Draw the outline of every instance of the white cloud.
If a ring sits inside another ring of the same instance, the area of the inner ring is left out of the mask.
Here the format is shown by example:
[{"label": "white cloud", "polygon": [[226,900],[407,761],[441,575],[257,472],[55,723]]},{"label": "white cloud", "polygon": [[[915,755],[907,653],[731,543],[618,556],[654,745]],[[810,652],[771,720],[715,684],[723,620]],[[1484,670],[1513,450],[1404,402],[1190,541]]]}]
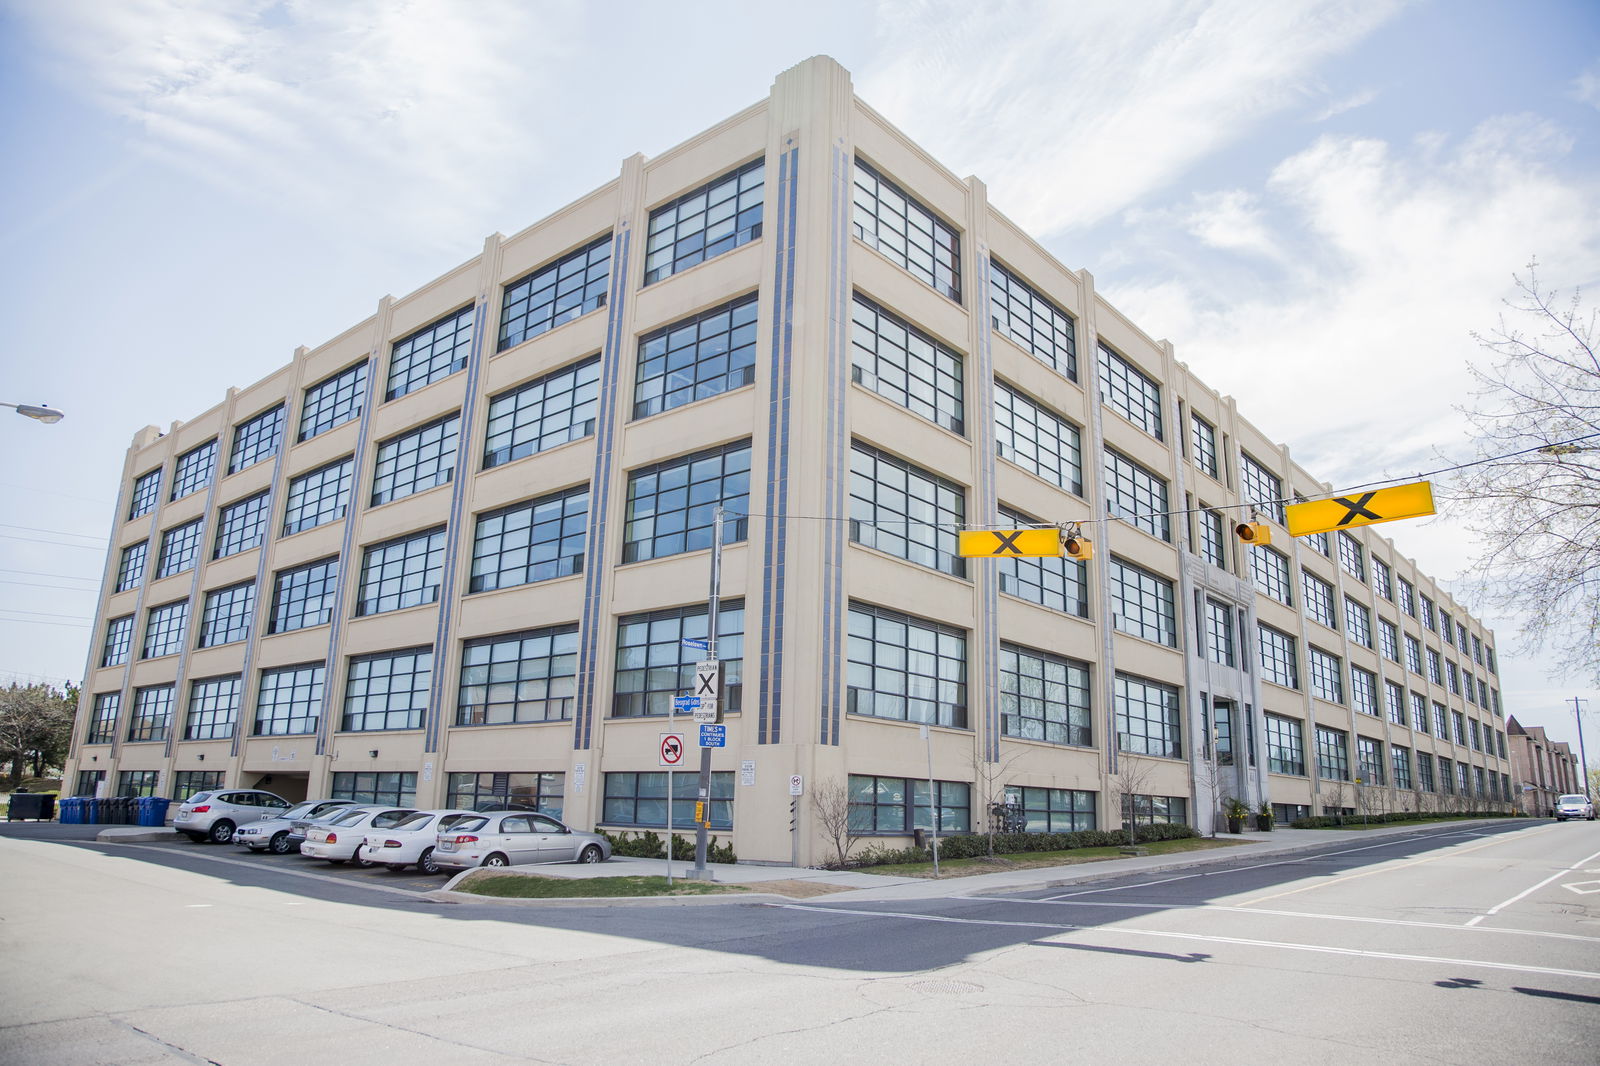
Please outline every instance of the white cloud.
[{"label": "white cloud", "polygon": [[1317,65],[1351,47],[1399,10],[1399,0],[1339,0],[1290,4],[1261,0],[1052,3],[1028,0],[983,5],[927,0],[887,0],[879,5],[882,54],[893,57],[859,77],[859,92],[940,158],[961,170],[986,176],[998,205],[1031,232],[1049,234],[1098,221],[1168,184],[1188,166],[1243,137],[1259,120],[1304,99],[1312,90]]},{"label": "white cloud", "polygon": [[1369,88],[1331,102],[1312,118],[1313,122],[1320,123],[1347,112],[1361,108],[1375,101],[1379,95],[1377,91]]},{"label": "white cloud", "polygon": [[1572,83],[1571,92],[1574,99],[1600,109],[1600,62],[1596,62],[1584,70]]}]

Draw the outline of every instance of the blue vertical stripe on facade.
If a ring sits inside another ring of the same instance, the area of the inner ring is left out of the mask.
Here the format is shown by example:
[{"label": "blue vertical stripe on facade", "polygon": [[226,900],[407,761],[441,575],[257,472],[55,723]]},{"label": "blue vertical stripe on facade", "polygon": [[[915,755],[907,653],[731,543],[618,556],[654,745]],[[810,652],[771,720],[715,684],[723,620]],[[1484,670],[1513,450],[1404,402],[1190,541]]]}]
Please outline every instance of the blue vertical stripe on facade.
[{"label": "blue vertical stripe on facade", "polygon": [[591,487],[591,504],[580,633],[579,663],[575,703],[574,750],[591,748],[598,632],[608,537],[609,496],[613,459],[618,382],[620,376],[623,309],[629,273],[630,232],[623,228],[614,239],[606,337],[602,358],[594,472]]}]

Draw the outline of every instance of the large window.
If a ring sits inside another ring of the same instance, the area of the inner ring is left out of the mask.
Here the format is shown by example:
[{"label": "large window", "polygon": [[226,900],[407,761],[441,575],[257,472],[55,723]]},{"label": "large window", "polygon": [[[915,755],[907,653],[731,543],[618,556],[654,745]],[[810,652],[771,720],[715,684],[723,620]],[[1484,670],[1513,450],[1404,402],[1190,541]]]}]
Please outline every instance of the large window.
[{"label": "large window", "polygon": [[998,261],[991,260],[991,322],[995,330],[1071,380],[1077,380],[1074,320]]},{"label": "large window", "polygon": [[1199,416],[1191,413],[1191,437],[1194,453],[1194,463],[1203,472],[1214,479],[1218,479],[1220,474],[1215,427]]},{"label": "large window", "polygon": [[428,704],[433,658],[431,646],[353,657],[349,662],[341,730],[350,732],[417,729],[421,728]]},{"label": "large window", "polygon": [[202,544],[203,517],[165,531],[162,535],[155,577],[162,578],[193,569],[198,561]]},{"label": "large window", "polygon": [[1378,620],[1379,642],[1379,649],[1384,657],[1396,663],[1400,663],[1399,638],[1399,631],[1395,624],[1379,616]]},{"label": "large window", "polygon": [[1347,596],[1344,601],[1345,609],[1346,630],[1350,639],[1354,642],[1368,648],[1373,646],[1370,611],[1366,606]]},{"label": "large window", "polygon": [[855,161],[853,222],[854,235],[945,296],[959,303],[961,299],[960,240],[955,230],[858,157]]},{"label": "large window", "polygon": [[395,399],[465,368],[472,345],[474,306],[470,305],[458,312],[442,319],[394,343],[392,348],[386,394],[387,401]]},{"label": "large window", "polygon": [[1092,830],[1096,828],[1097,794],[1093,791],[1006,786],[1005,799],[1008,804],[1021,808],[1026,832],[1047,833],[1062,833]]},{"label": "large window", "polygon": [[1431,630],[1437,630],[1437,620],[1434,602],[1427,595],[1421,595],[1420,599],[1421,603],[1421,620],[1424,626]]},{"label": "large window", "polygon": [[469,592],[479,592],[536,582],[579,573],[583,570],[589,505],[589,487],[582,486],[478,516],[476,527]]},{"label": "large window", "polygon": [[121,692],[113,692],[95,694],[93,702],[93,716],[85,740],[85,744],[108,744],[114,741],[117,717],[120,711]]},{"label": "large window", "polygon": [[490,398],[482,467],[487,469],[594,434],[599,388],[599,357],[595,356]]},{"label": "large window", "polygon": [[1377,683],[1376,674],[1352,664],[1350,670],[1351,705],[1356,712],[1375,716],[1379,714],[1376,690]]},{"label": "large window", "polygon": [[848,711],[858,715],[967,728],[966,635],[962,630],[859,603],[850,604],[848,620]]},{"label": "large window", "polygon": [[1428,676],[1431,683],[1442,686],[1444,682],[1442,670],[1442,659],[1437,649],[1427,648],[1425,652],[1428,666]]},{"label": "large window", "polygon": [[366,393],[368,367],[366,361],[336,374],[307,389],[301,414],[298,441],[305,441],[329,429],[359,417]]},{"label": "large window", "polygon": [[1241,495],[1248,503],[1264,511],[1281,524],[1285,521],[1284,496],[1281,480],[1246,452],[1240,452]]},{"label": "large window", "polygon": [[933,569],[958,576],[965,576],[965,562],[958,554],[958,532],[965,522],[964,488],[856,440],[852,445],[851,464],[850,537],[856,542]]},{"label": "large window", "polygon": [[961,356],[857,293],[853,299],[852,366],[853,380],[933,423],[959,434],[964,434],[964,364]]},{"label": "large window", "polygon": [[1342,704],[1344,700],[1342,673],[1343,662],[1339,657],[1312,646],[1308,655],[1312,694],[1318,698],[1329,702]]},{"label": "large window", "polygon": [[1103,344],[1098,347],[1101,397],[1103,403],[1158,440],[1164,439],[1161,393],[1160,385]]},{"label": "large window", "polygon": [[258,547],[263,542],[266,525],[269,493],[265,490],[220,509],[212,558],[220,559]]},{"label": "large window", "polygon": [[[616,669],[612,714],[619,717],[666,716],[672,712],[674,697],[694,692],[694,667],[709,654],[684,642],[706,642],[707,607],[703,604],[625,616],[618,620]],[[745,617],[743,601],[735,600],[720,603],[715,656],[721,663],[720,708],[733,713],[742,710],[742,678]]]},{"label": "large window", "polygon": [[356,616],[371,615],[435,602],[439,599],[445,536],[445,529],[441,527],[367,547],[364,553],[356,606]]},{"label": "large window", "polygon": [[1464,715],[1458,711],[1450,711],[1452,726],[1452,735],[1455,745],[1463,747],[1467,746],[1467,740]]},{"label": "large window", "polygon": [[623,562],[632,562],[712,548],[715,510],[718,504],[740,515],[724,515],[723,543],[743,542],[747,535],[747,520],[742,513],[748,509],[751,444],[747,439],[635,470],[629,476],[627,521],[624,535]]},{"label": "large window", "polygon": [[314,733],[317,728],[323,695],[325,672],[324,664],[316,663],[261,671],[254,735],[297,735]]},{"label": "large window", "polygon": [[122,797],[154,797],[159,784],[160,771],[152,770],[125,770],[118,773],[118,786],[116,795]]},{"label": "large window", "polygon": [[353,472],[353,456],[330,463],[291,480],[288,486],[283,534],[288,535],[344,518],[348,510]]},{"label": "large window", "polygon": [[611,265],[612,236],[608,233],[586,246],[505,286],[498,344],[499,351],[514,346],[605,305]]},{"label": "large window", "polygon": [[151,608],[148,613],[141,658],[147,659],[179,653],[183,648],[189,611],[188,600],[183,600]]},{"label": "large window", "polygon": [[133,713],[130,720],[126,739],[130,742],[165,741],[171,728],[173,709],[174,685],[166,684],[135,689]]},{"label": "large window", "polygon": [[220,770],[213,771],[174,771],[172,778],[171,799],[180,803],[199,791],[218,790],[223,787],[225,772]]},{"label": "large window", "polygon": [[285,420],[285,404],[280,404],[234,427],[228,472],[234,473],[274,455],[280,443]]},{"label": "large window", "polygon": [[1398,789],[1410,789],[1412,785],[1412,778],[1410,762],[1410,750],[1403,747],[1391,746],[1391,760],[1394,787]]},{"label": "large window", "polygon": [[849,824],[855,832],[865,835],[909,835],[916,829],[933,828],[936,805],[938,830],[942,833],[965,833],[971,831],[971,786],[963,782],[933,781],[934,790],[930,803],[929,780],[919,778],[905,779],[851,774],[848,779]]},{"label": "large window", "polygon": [[[693,829],[698,786],[697,775],[690,773],[669,774],[665,771],[649,772],[609,772],[605,774],[602,823],[610,826],[668,827],[668,786],[671,781],[670,815],[673,828]],[[706,815],[711,829],[729,831],[733,824],[733,772],[718,771],[712,773]]]},{"label": "large window", "polygon": [[1385,708],[1388,720],[1392,723],[1403,727],[1407,725],[1405,690],[1402,686],[1392,681],[1384,680]]},{"label": "large window", "polygon": [[1199,530],[1199,555],[1209,563],[1223,569],[1229,569],[1227,548],[1228,540],[1225,530],[1225,519],[1218,511],[1204,510],[1197,515]]},{"label": "large window", "polygon": [[241,695],[241,677],[234,675],[197,680],[192,683],[184,733],[184,740],[226,739],[234,735]]},{"label": "large window", "polygon": [[328,623],[331,619],[336,599],[338,571],[338,558],[329,558],[292,569],[278,572],[275,576],[272,608],[268,628],[268,633],[280,633]]},{"label": "large window", "polygon": [[1385,774],[1381,740],[1358,735],[1356,739],[1357,769],[1358,780],[1360,784],[1371,786],[1375,785],[1380,786],[1385,784]]},{"label": "large window", "polygon": [[205,594],[197,647],[204,648],[245,640],[249,634],[255,606],[255,584],[253,580],[210,591]]},{"label": "large window", "polygon": [[1300,721],[1269,714],[1265,716],[1269,766],[1269,772],[1300,776],[1305,776],[1303,725]]},{"label": "large window", "polygon": [[417,774],[413,772],[336,772],[332,774],[331,798],[352,800],[361,803],[399,807],[414,806],[417,802]]},{"label": "large window", "polygon": [[[1087,563],[1062,556],[1002,557],[993,561],[998,574],[1000,591],[1054,610],[1080,617],[1088,617]],[[1013,524],[1013,529],[1042,525],[1035,520],[1001,507],[1002,520]]]},{"label": "large window", "polygon": [[1294,606],[1289,562],[1284,554],[1270,547],[1255,546],[1248,553],[1252,578],[1256,587],[1266,595],[1288,606]]},{"label": "large window", "polygon": [[494,725],[567,720],[573,716],[578,648],[578,626],[564,625],[468,641],[463,652],[456,725]]},{"label": "large window", "polygon": [[1305,613],[1313,620],[1337,632],[1338,622],[1335,614],[1333,586],[1308,570],[1302,570],[1302,585]]},{"label": "large window", "polygon": [[1118,751],[1176,759],[1182,757],[1181,709],[1178,689],[1173,686],[1125,674],[1117,673],[1114,680],[1113,695]]},{"label": "large window", "polygon": [[1290,688],[1299,689],[1297,646],[1294,636],[1258,622],[1259,640],[1259,652],[1263,679]]},{"label": "large window", "polygon": [[1418,751],[1416,755],[1417,787],[1419,791],[1431,792],[1435,791],[1435,785],[1433,757],[1429,753]]},{"label": "large window", "polygon": [[177,500],[200,490],[210,482],[216,464],[217,440],[213,439],[179,456],[175,463],[171,499]]},{"label": "large window", "polygon": [[1410,706],[1412,723],[1413,727],[1417,732],[1425,734],[1430,733],[1430,718],[1426,698],[1422,693],[1408,692],[1408,699]]},{"label": "large window", "polygon": [[1116,558],[1112,558],[1109,567],[1110,593],[1114,627],[1119,631],[1169,646],[1176,646],[1176,620],[1174,586],[1168,579]]},{"label": "large window", "polygon": [[1092,731],[1089,665],[1085,663],[1003,642],[1000,651],[1000,694],[1002,734],[1009,737],[1083,746],[1092,745]]},{"label": "large window", "polygon": [[650,212],[643,285],[649,285],[761,237],[763,225],[764,159],[757,159]]},{"label": "large window", "polygon": [[1350,770],[1347,734],[1343,731],[1317,726],[1315,731],[1318,772],[1321,777],[1341,781],[1348,781],[1350,777]]},{"label": "large window", "polygon": [[1130,798],[1132,803],[1125,803],[1123,808],[1124,818],[1129,814],[1128,809],[1131,805],[1131,819],[1134,824],[1187,824],[1187,799],[1183,797],[1176,797],[1149,795],[1135,795]]},{"label": "large window", "polygon": [[114,592],[122,592],[136,587],[141,583],[147,562],[149,546],[149,541],[142,541],[121,549]]},{"label": "large window", "polygon": [[558,819],[562,817],[564,801],[564,774],[559,772],[528,773],[508,772],[467,773],[453,772],[447,778],[445,806],[449,808],[473,810],[487,803],[510,804],[535,808]]},{"label": "large window", "polygon": [[1406,653],[1406,660],[1407,668],[1412,672],[1420,675],[1423,671],[1422,658],[1422,646],[1416,638],[1408,634],[1404,638]]},{"label": "large window", "polygon": [[1208,660],[1226,666],[1235,666],[1237,659],[1233,609],[1227,604],[1207,598],[1205,602],[1206,633],[1205,638],[1205,655]]},{"label": "large window", "polygon": [[1165,481],[1139,464],[1115,451],[1105,449],[1105,499],[1108,511],[1125,519],[1132,525],[1166,541],[1170,541],[1170,517],[1168,513],[1168,487]]},{"label": "large window", "polygon": [[1392,572],[1388,564],[1374,557],[1371,561],[1372,569],[1372,587],[1377,594],[1392,601],[1394,597],[1392,579]]},{"label": "large window", "polygon": [[129,520],[140,517],[153,511],[157,505],[159,498],[162,470],[158,468],[138,477],[134,482],[130,496]]},{"label": "large window", "polygon": [[134,615],[125,615],[108,621],[99,664],[101,668],[119,665],[127,661],[130,653],[134,623]]},{"label": "large window", "polygon": [[640,338],[633,418],[643,418],[750,385],[755,377],[757,297],[753,294],[672,324]]},{"label": "large window", "polygon": [[1360,581],[1366,581],[1365,556],[1363,546],[1354,536],[1343,530],[1337,532],[1337,551],[1341,567],[1350,575]]},{"label": "large window", "polygon": [[1401,609],[1408,615],[1416,617],[1415,589],[1411,582],[1403,578],[1398,578],[1399,592],[1399,601]]},{"label": "large window", "polygon": [[371,504],[375,506],[408,496],[449,482],[454,474],[460,423],[459,413],[444,418],[379,444],[377,449]]},{"label": "large window", "polygon": [[1083,495],[1082,476],[1081,437],[1078,428],[1061,416],[1001,382],[995,381],[996,446],[999,456],[1076,495]]}]

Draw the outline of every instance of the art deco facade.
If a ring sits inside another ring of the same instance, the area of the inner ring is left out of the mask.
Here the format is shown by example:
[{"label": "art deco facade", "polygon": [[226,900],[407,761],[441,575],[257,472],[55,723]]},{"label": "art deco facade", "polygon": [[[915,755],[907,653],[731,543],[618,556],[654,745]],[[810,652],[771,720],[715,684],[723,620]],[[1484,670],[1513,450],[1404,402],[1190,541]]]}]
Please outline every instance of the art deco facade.
[{"label": "art deco facade", "polygon": [[[944,831],[981,828],[1000,799],[1018,804],[1035,830],[1117,826],[1126,789],[1140,818],[1209,824],[1216,796],[1271,802],[1284,817],[1326,807],[1397,807],[1448,794],[1483,807],[1509,796],[1493,637],[1372,528],[1294,541],[1282,528],[1282,501],[1328,489],[1132,322],[989,205],[983,182],[949,173],[853,95],[847,72],[821,57],[782,73],[768,98],[657,158],[628,158],[616,179],[410,295],[380,300],[372,316],[186,422],[137,434],[128,453],[68,784],[174,795],[215,784],[452,806],[508,794],[558,810],[572,824],[625,830],[664,824],[660,734],[694,730],[666,719],[705,638],[711,513],[728,508],[718,635],[729,745],[714,752],[712,826],[747,860],[821,859],[809,806],[790,833],[790,779],[845,786],[864,831],[904,839],[935,803]],[[958,529],[1079,522],[1096,547],[1092,561],[963,559],[954,552]],[[1242,546],[1230,530],[1255,510],[1275,533],[1270,547]]]}]

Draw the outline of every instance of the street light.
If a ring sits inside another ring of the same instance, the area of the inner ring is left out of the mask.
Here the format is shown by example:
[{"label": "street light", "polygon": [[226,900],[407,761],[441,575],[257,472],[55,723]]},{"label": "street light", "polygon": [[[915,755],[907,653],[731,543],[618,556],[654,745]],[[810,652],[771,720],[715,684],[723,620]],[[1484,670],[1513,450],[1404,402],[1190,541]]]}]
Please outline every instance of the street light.
[{"label": "street light", "polygon": [[17,404],[0,402],[0,407],[11,407],[21,415],[34,419],[46,424],[52,424],[60,421],[64,416],[62,412],[42,405]]}]

